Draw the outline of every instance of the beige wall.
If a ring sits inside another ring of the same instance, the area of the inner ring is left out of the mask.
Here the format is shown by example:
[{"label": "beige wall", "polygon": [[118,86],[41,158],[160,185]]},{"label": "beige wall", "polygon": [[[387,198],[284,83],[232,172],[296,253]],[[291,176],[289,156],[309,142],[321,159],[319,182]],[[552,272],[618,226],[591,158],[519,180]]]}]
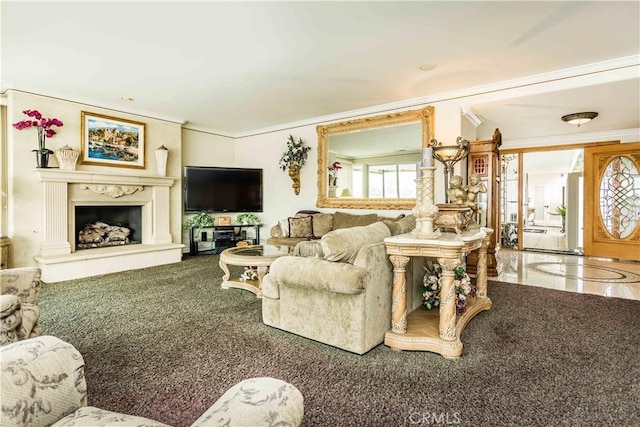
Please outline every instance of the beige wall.
[{"label": "beige wall", "polygon": [[[47,117],[56,117],[65,122],[58,135],[47,141],[48,148],[54,150],[66,144],[77,150],[80,145],[80,111],[87,111],[144,122],[147,130],[146,169],[134,173],[155,174],[154,149],[163,144],[170,149],[168,175],[178,179],[171,191],[171,231],[174,241],[188,244],[188,233],[182,227],[184,220],[182,193],[182,175],[184,165],[205,166],[227,166],[260,168],[264,169],[264,212],[258,214],[265,224],[261,231],[263,242],[268,236],[269,228],[279,220],[303,209],[316,209],[317,189],[317,138],[316,127],[317,123],[235,139],[209,132],[183,128],[177,123],[88,106],[83,104],[9,90],[7,97],[7,120],[8,126],[5,164],[8,178],[5,184],[9,194],[7,216],[7,227],[2,231],[14,240],[14,265],[33,265],[33,256],[39,252],[43,219],[43,190],[35,172],[35,154],[30,151],[37,146],[35,130],[29,129],[19,132],[9,125],[25,118],[21,111],[25,109],[38,109]],[[469,99],[431,103],[435,108],[435,138],[448,145],[454,144],[457,136],[472,140],[481,136],[461,115],[462,105],[470,103]],[[279,169],[278,162],[290,134],[302,138],[311,148],[307,163],[301,170],[301,192],[296,197],[291,186],[292,182],[287,173]],[[435,202],[444,202],[443,167],[436,161]],[[78,165],[79,170],[106,170],[114,168],[100,166]],[[390,217],[407,211],[377,211]],[[365,214],[370,210],[343,210]],[[455,173],[465,174],[458,163]],[[57,162],[53,158],[50,165],[55,166]],[[414,105],[410,109],[423,107]]]},{"label": "beige wall", "polygon": [[[234,138],[217,135],[212,133],[189,129],[182,129],[182,167],[180,172],[182,176],[184,166],[203,166],[236,167],[235,162]],[[189,233],[187,229],[182,228],[181,235],[181,242],[186,245],[182,252],[189,252]],[[186,215],[184,213],[183,205],[181,205],[182,224],[186,223]]]},{"label": "beige wall", "polygon": [[[13,128],[11,124],[28,118],[21,111],[28,109],[36,109],[46,117],[60,119],[64,125],[55,129],[58,133],[52,138],[47,139],[46,147],[54,151],[66,144],[79,151],[81,140],[81,110],[145,123],[146,144],[145,149],[145,169],[126,169],[126,174],[155,175],[156,167],[154,150],[162,144],[169,149],[167,168],[167,175],[176,178],[176,182],[171,189],[171,224],[170,229],[174,242],[180,242],[182,210],[181,173],[182,166],[181,141],[181,124],[86,105],[17,91],[9,91],[7,95],[7,185],[8,192],[7,227],[6,233],[13,241],[13,267],[36,265],[33,257],[39,253],[43,238],[44,207],[43,202],[44,196],[43,185],[39,180],[36,171],[36,157],[30,150],[37,149],[37,131],[31,128],[20,131]],[[79,164],[76,170],[106,172],[110,170],[122,173],[122,168]],[[48,166],[57,167],[56,157],[52,156]]]}]

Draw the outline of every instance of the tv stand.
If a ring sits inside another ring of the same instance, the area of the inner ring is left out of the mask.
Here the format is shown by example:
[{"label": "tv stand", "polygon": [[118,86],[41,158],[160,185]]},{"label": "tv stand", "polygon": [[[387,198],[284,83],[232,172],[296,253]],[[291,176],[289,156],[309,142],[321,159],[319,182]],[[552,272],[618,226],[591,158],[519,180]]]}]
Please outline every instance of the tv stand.
[{"label": "tv stand", "polygon": [[[202,252],[206,252],[210,254],[217,254],[230,247],[235,247],[239,241],[249,241],[251,245],[256,245],[260,244],[260,229],[261,225],[237,225],[222,225],[202,227],[203,232],[200,236],[195,236],[196,231],[200,228],[196,226],[190,228],[190,255],[194,256],[198,255]],[[255,233],[254,237],[247,237],[247,229],[253,229]],[[203,249],[204,243],[210,243],[210,247]],[[208,233],[205,238],[204,233]],[[201,237],[197,241],[196,237]]]}]

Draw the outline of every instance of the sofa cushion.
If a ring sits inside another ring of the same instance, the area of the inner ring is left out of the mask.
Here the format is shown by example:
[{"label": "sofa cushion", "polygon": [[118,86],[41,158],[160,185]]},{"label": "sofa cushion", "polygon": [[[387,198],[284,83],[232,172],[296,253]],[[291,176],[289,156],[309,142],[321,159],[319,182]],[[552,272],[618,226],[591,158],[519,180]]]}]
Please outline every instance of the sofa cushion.
[{"label": "sofa cushion", "polygon": [[389,228],[383,222],[375,222],[366,226],[359,226],[348,228],[335,230],[323,236],[320,241],[324,255],[324,259],[329,261],[353,263],[357,256],[360,249],[365,245],[382,242],[387,237],[392,236]]},{"label": "sofa cushion", "polygon": [[289,227],[289,233],[288,237],[313,238],[313,218],[310,216],[306,216],[302,217],[288,217]]},{"label": "sofa cushion", "polygon": [[322,247],[320,241],[316,240],[311,241],[303,241],[296,244],[294,248],[293,256],[308,257],[315,257],[324,258],[324,255],[322,251]]},{"label": "sofa cushion", "polygon": [[321,213],[312,215],[313,219],[313,234],[315,238],[320,238],[324,235],[333,230],[334,220],[334,215],[330,213]]},{"label": "sofa cushion", "polygon": [[333,230],[343,229],[358,226],[365,226],[373,223],[377,221],[377,214],[371,214],[355,215],[342,212],[335,212],[333,222]]}]

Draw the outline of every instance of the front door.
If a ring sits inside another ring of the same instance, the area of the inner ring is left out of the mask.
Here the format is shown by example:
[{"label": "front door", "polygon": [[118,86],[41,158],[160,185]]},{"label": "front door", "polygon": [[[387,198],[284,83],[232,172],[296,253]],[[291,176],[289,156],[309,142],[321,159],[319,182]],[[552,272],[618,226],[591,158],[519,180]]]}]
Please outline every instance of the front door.
[{"label": "front door", "polygon": [[629,143],[585,148],[585,192],[584,255],[633,260],[640,260],[640,143]]}]

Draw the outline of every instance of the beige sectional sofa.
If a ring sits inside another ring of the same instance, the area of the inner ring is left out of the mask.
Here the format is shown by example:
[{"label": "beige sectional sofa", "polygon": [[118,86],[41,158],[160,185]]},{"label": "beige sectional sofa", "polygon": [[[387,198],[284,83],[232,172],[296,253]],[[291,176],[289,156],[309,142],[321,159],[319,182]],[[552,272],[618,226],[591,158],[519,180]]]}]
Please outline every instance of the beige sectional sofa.
[{"label": "beige sectional sofa", "polygon": [[265,324],[358,354],[363,354],[383,342],[385,333],[390,327],[391,304],[392,266],[386,253],[384,239],[389,236],[409,232],[415,228],[415,218],[411,215],[396,221],[376,221],[368,225],[342,228],[328,232],[319,240],[302,242],[297,245],[294,252],[297,256],[287,256],[275,259],[263,281],[262,316]]},{"label": "beige sectional sofa", "polygon": [[293,246],[302,241],[317,240],[321,238],[330,231],[358,226],[365,226],[378,221],[396,221],[405,216],[403,215],[393,218],[380,216],[375,213],[367,214],[351,214],[343,212],[325,213],[314,211],[300,211],[293,216],[282,219],[270,229],[270,236],[267,240],[267,244],[272,245],[280,245]]}]

